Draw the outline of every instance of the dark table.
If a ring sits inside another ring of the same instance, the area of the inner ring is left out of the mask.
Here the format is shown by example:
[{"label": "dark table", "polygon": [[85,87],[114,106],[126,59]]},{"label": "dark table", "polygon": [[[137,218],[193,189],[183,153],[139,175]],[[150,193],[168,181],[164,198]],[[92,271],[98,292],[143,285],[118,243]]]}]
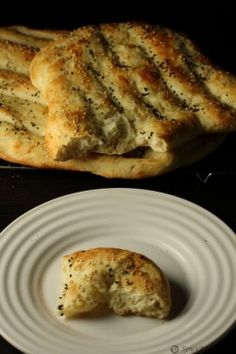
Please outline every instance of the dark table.
[{"label": "dark table", "polygon": [[[116,187],[131,188],[140,188],[169,193],[184,198],[202,206],[218,216],[236,232],[236,135],[232,134],[218,151],[196,164],[162,176],[139,181],[117,180],[110,180],[87,173],[79,173],[30,169],[26,167],[16,166],[0,161],[0,231],[18,216],[32,208],[46,201],[69,193],[98,188],[112,188]],[[37,4],[20,2],[5,2],[4,9],[0,15],[0,26],[18,24],[41,28],[63,28],[70,29],[87,24],[105,22],[133,20],[140,20],[159,24],[185,32],[199,44],[207,55],[220,66],[236,73],[235,22],[235,13],[233,5],[229,0],[219,1],[199,1],[195,2],[187,0],[169,1],[148,0],[131,2],[119,0],[119,2],[110,1],[86,2],[82,3],[73,1],[59,2],[50,9],[46,0]],[[225,352],[226,348],[234,348],[236,343],[235,338],[236,333],[234,329],[212,347],[208,349],[207,353]],[[0,354],[17,354],[21,353],[1,338],[0,347]]]}]

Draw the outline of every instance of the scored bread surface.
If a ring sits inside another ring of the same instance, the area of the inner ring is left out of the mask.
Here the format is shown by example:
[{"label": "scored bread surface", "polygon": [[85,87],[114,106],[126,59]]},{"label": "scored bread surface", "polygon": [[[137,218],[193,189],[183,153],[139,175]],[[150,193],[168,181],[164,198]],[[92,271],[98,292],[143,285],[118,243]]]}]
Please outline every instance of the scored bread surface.
[{"label": "scored bread surface", "polygon": [[86,26],[60,37],[42,49],[33,60],[31,67],[31,78],[33,83],[41,92],[49,108],[49,113],[46,131],[46,140],[48,151],[53,158],[63,160],[82,156],[91,151],[112,155],[120,155],[133,150],[138,147],[149,147],[154,151],[167,151],[205,133],[227,132],[236,130],[236,78],[212,65],[188,38],[168,29],[151,25],[136,23],[121,23],[96,26]]},{"label": "scored bread surface", "polygon": [[218,147],[224,139],[223,135],[201,136],[171,151],[165,152],[155,152],[149,148],[145,148],[126,155],[118,156],[90,153],[86,158],[74,159],[62,162],[54,160],[48,153],[44,140],[48,114],[46,104],[39,90],[32,86],[29,77],[30,61],[38,51],[38,47],[45,44],[58,35],[58,31],[35,30],[20,26],[16,27],[0,28],[0,45],[2,49],[0,53],[0,158],[7,161],[29,166],[41,168],[53,168],[80,171],[85,171],[111,178],[143,178],[162,174],[180,167],[194,162],[202,158]]},{"label": "scored bread surface", "polygon": [[60,314],[69,317],[94,312],[103,305],[106,305],[116,313],[120,315],[132,314],[136,315],[160,318],[161,319],[167,317],[171,308],[171,298],[169,282],[160,268],[148,258],[140,254],[126,250],[114,248],[95,248],[85,251],[79,251],[63,257],[62,265],[64,282],[60,305],[58,307]]}]

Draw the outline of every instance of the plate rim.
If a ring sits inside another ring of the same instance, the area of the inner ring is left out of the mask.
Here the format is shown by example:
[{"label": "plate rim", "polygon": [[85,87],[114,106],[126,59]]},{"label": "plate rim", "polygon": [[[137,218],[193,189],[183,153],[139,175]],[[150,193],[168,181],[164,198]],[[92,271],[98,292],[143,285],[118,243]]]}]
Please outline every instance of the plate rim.
[{"label": "plate rim", "polygon": [[126,187],[103,187],[99,188],[94,188],[70,193],[55,197],[41,203],[27,210],[13,220],[0,231],[0,247],[1,245],[1,238],[4,233],[13,225],[23,218],[29,215],[37,210],[45,207],[58,201],[62,201],[78,195],[89,194],[92,192],[105,191],[134,191],[144,193],[146,192],[152,194],[152,193],[175,200],[179,201],[181,203],[188,204],[192,207],[198,209],[204,213],[204,214],[208,213],[208,215],[214,219],[222,225],[226,229],[230,232],[236,235],[236,234],[228,224],[219,217],[212,212],[206,208],[192,201],[176,195],[169,193],[167,193],[150,189]]},{"label": "plate rim", "polygon": [[[63,203],[64,200],[68,200],[72,198],[76,198],[81,196],[81,194],[83,195],[100,192],[119,192],[123,192],[128,190],[134,192],[142,193],[147,194],[145,193],[155,194],[160,196],[164,198],[168,198],[169,201],[176,201],[180,203],[185,206],[188,205],[194,209],[210,217],[211,221],[213,220],[227,231],[227,236],[231,235],[235,239],[235,234],[233,230],[222,220],[217,216],[210,211],[199,205],[193,202],[178,196],[167,193],[152,190],[152,189],[126,188],[114,187],[116,188],[107,188],[97,188],[76,192],[70,193],[60,196],[53,198],[38,205],[32,208],[25,212],[15,219],[0,232],[0,247],[1,247],[4,237],[8,237],[8,230],[12,228],[16,224],[22,221],[33,213],[34,214],[38,210],[43,209],[49,205],[56,205],[59,201]],[[208,344],[206,348],[212,347],[215,343],[219,341],[229,333],[235,325],[236,317],[232,323],[230,327],[219,336],[215,340]],[[20,350],[24,352],[25,349],[21,347],[18,343],[13,340],[11,336],[6,333],[1,329],[1,334],[7,341]]]}]

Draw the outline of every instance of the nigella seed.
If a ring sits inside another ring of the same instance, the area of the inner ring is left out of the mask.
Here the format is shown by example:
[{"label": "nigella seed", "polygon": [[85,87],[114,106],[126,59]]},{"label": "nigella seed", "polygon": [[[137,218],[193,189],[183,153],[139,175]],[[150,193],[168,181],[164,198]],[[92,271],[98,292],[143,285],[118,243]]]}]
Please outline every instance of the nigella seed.
[{"label": "nigella seed", "polygon": [[132,285],[134,283],[132,281],[128,280],[127,283],[127,285]]}]

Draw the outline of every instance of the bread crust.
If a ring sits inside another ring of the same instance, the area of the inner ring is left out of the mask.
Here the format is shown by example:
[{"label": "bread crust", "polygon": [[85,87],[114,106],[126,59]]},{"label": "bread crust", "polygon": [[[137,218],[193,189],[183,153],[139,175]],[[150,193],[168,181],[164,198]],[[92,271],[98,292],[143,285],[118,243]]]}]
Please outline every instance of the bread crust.
[{"label": "bread crust", "polygon": [[[90,153],[86,158],[72,159],[63,162],[54,160],[48,153],[44,139],[47,122],[48,111],[43,98],[39,90],[32,86],[28,74],[30,62],[24,59],[29,53],[34,53],[35,49],[30,44],[32,37],[36,35],[47,40],[58,35],[58,31],[35,30],[18,27],[0,29],[0,45],[4,43],[1,55],[9,61],[0,60],[0,158],[7,161],[38,168],[59,169],[91,172],[109,178],[128,178],[133,179],[149,177],[159,175],[199,160],[217,148],[223,140],[223,135],[202,136],[191,141],[174,150],[166,152],[153,152],[149,147],[127,155],[118,156]],[[18,30],[22,42],[18,42],[17,34]],[[14,55],[9,55],[12,51],[14,45]],[[6,34],[9,34],[6,42],[6,38]]]},{"label": "bread crust", "polygon": [[209,62],[188,38],[169,29],[147,24],[127,22],[129,23],[107,24],[96,26],[85,26],[59,38],[42,49],[33,60],[31,66],[31,81],[41,91],[49,109],[49,116],[46,131],[46,142],[49,153],[54,159],[63,160],[80,157],[92,151],[108,155],[121,155],[141,146],[149,147],[156,152],[168,151],[203,134],[236,131],[236,77],[219,69]]},{"label": "bread crust", "polygon": [[8,27],[0,27],[0,69],[4,68],[11,71],[21,74],[29,75],[29,70],[30,64],[36,53],[42,48],[47,45],[49,41],[54,39],[60,34],[66,34],[66,31],[48,30],[42,30],[32,29],[27,27],[21,26],[12,26]]},{"label": "bread crust", "polygon": [[59,306],[60,313],[68,317],[89,313],[96,310],[100,305],[107,304],[116,314],[123,315],[131,314],[143,316],[154,317],[162,319],[167,317],[171,308],[171,301],[170,286],[166,277],[162,271],[156,264],[146,257],[137,253],[122,249],[101,247],[73,253],[63,257],[63,262],[62,266],[64,274],[63,292],[61,302]]}]

